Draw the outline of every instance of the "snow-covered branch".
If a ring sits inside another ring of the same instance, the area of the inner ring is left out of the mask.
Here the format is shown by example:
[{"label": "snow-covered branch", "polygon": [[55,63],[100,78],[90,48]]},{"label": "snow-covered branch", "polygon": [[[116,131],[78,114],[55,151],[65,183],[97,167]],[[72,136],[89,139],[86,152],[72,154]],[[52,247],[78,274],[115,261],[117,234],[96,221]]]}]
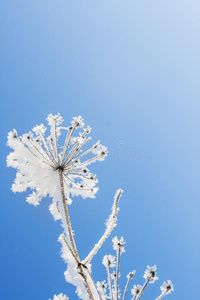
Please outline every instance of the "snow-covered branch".
[{"label": "snow-covered branch", "polygon": [[90,262],[93,257],[101,247],[112,231],[113,229],[116,225],[117,217],[117,213],[119,209],[118,207],[118,203],[122,193],[123,192],[122,189],[118,189],[116,193],[114,199],[111,215],[110,214],[109,218],[106,223],[106,229],[104,233],[98,242],[90,252],[87,257],[83,260],[83,264],[88,264],[86,263]]},{"label": "snow-covered branch", "polygon": [[125,299],[129,285],[130,281],[133,277],[134,273],[135,275],[135,269],[134,271],[129,273],[127,276],[127,281],[124,292],[122,300],[126,300]]}]

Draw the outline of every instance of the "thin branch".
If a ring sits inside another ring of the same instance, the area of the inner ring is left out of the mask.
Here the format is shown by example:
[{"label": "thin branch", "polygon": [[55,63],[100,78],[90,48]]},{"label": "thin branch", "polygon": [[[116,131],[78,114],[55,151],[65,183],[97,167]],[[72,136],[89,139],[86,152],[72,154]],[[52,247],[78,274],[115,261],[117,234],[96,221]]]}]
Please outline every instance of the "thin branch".
[{"label": "thin branch", "polygon": [[77,269],[79,270],[79,274],[83,277],[85,285],[85,287],[87,291],[90,298],[90,299],[94,299],[92,293],[91,288],[90,290],[90,285],[85,274],[84,273],[82,268],[83,268],[82,264],[80,263],[80,259],[77,258],[73,252],[71,248],[64,235],[63,233],[62,237],[65,243],[71,254],[74,258],[77,264]]},{"label": "thin branch", "polygon": [[[75,144],[74,145],[69,153],[69,154],[64,162],[63,161],[63,166],[66,166],[67,164],[71,159],[73,159],[73,153],[76,152],[76,149],[79,143],[80,142],[75,142]],[[80,136],[83,137],[83,139],[86,133],[85,132]],[[75,128],[76,127],[73,127],[73,132]],[[72,156],[72,158],[70,157]]]},{"label": "thin branch", "polygon": [[117,300],[115,299],[119,300],[116,298],[117,295],[116,284],[117,286],[116,281],[116,273],[113,272],[113,288],[114,286],[113,294],[114,300]]},{"label": "thin branch", "polygon": [[76,190],[84,190],[87,191],[92,189],[90,188],[81,188],[77,183],[72,180],[74,179],[70,179],[65,173],[64,176],[76,186]]},{"label": "thin branch", "polygon": [[76,178],[79,177],[83,178],[87,180],[94,181],[92,182],[97,182],[97,180],[98,179],[94,178],[87,177],[81,174],[79,174],[84,171],[81,170],[80,173],[75,173],[69,172],[67,173],[70,175]]},{"label": "thin branch", "polygon": [[[57,127],[57,124],[55,123],[57,123],[55,119],[54,122],[54,129],[55,139],[54,143],[55,147],[55,151],[57,160],[58,165],[59,164],[58,149],[58,144],[57,133],[57,129],[56,131]],[[54,137],[53,138],[54,140]]]},{"label": "thin branch", "polygon": [[122,300],[125,300],[126,295],[128,288],[131,278],[129,275],[127,281],[125,288]]},{"label": "thin branch", "polygon": [[56,162],[55,159],[56,161],[56,156],[54,147],[53,142],[53,140],[51,136],[48,137],[48,142],[51,149],[51,152],[53,156],[55,162]]},{"label": "thin branch", "polygon": [[118,285],[119,273],[120,259],[120,253],[121,255],[120,250],[121,250],[119,245],[117,252],[117,257],[116,272],[116,300],[118,300],[119,289]]},{"label": "thin branch", "polygon": [[[50,162],[47,158],[48,157],[45,157],[33,143],[30,139],[27,139],[29,142],[33,147],[46,161],[46,164],[47,162],[49,166],[53,167],[54,166],[50,164],[53,162],[50,158]],[[46,155],[46,153],[42,147],[40,145],[40,147],[45,153]],[[38,143],[37,145],[39,145]]]},{"label": "thin branch", "polygon": [[[91,137],[89,137],[77,150],[77,147],[78,143],[75,144],[73,148],[75,149],[73,150],[74,149],[70,150],[73,151],[69,153],[69,155],[66,160],[64,164],[63,165],[64,167],[68,165],[73,158],[78,155],[78,154],[81,150],[91,139]],[[75,158],[78,159],[80,158]]]},{"label": "thin branch", "polygon": [[94,146],[92,147],[91,148],[87,150],[78,157],[72,161],[72,162],[67,165],[68,166],[72,165],[76,160],[81,158],[91,152],[94,148]]},{"label": "thin branch", "polygon": [[69,147],[69,145],[72,135],[74,131],[75,127],[71,127],[73,128],[69,128],[69,130],[67,134],[63,150],[62,155],[63,153],[63,157],[61,161],[61,165],[63,165],[63,162],[65,158],[65,156]]},{"label": "thin branch", "polygon": [[[94,293],[95,293],[98,298],[99,296],[99,300],[101,300],[102,300],[100,293],[99,293],[95,283],[88,269],[85,265],[81,264],[87,268],[83,271],[87,272],[86,277],[88,277],[90,282],[89,281],[90,286],[93,286],[94,290],[95,288]],[[95,298],[95,300],[98,300],[98,299]],[[91,281],[91,285],[90,283]]]},{"label": "thin branch", "polygon": [[49,152],[52,158],[49,159],[52,159],[55,163],[54,158],[53,154],[52,154],[50,149],[47,143],[43,134],[41,130],[39,131],[40,137],[43,143],[46,150],[47,155],[49,156],[48,153]]},{"label": "thin branch", "polygon": [[165,292],[160,295],[160,296],[155,299],[155,300],[159,300],[163,298],[167,293],[167,291]]},{"label": "thin branch", "polygon": [[[86,287],[88,291],[89,296],[91,300],[98,300],[96,299],[95,299],[92,291],[90,283],[89,284],[87,276],[85,273],[85,269],[84,264],[82,264],[80,260],[75,242],[73,235],[71,224],[69,216],[67,204],[64,189],[64,185],[63,174],[62,170],[59,171],[61,190],[62,198],[62,202],[64,210],[67,226],[68,233],[70,240],[73,252],[77,262],[78,262],[78,266],[80,270],[80,273],[83,278],[85,282]],[[92,280],[90,273],[88,272],[91,282]],[[97,289],[95,284],[94,283],[94,287],[97,292],[98,293]]]},{"label": "thin branch", "polygon": [[47,162],[43,160],[30,150],[30,148],[20,140],[17,138],[16,138],[18,142],[22,145],[23,145],[23,147],[27,150],[35,157],[39,160],[40,160],[44,163],[50,166],[51,168],[52,166],[47,163]]},{"label": "thin branch", "polygon": [[108,276],[108,283],[110,292],[110,296],[111,300],[113,300],[113,296],[112,283],[111,279],[110,264],[108,260],[107,272]]},{"label": "thin branch", "polygon": [[97,158],[101,156],[102,155],[96,155],[96,156],[80,164],[76,166],[72,166],[72,167],[68,169],[67,167],[66,170],[78,169],[84,166],[85,165],[87,165],[97,160]]},{"label": "thin branch", "polygon": [[138,295],[136,299],[136,300],[140,300],[149,282],[149,278],[144,284],[141,291]]},{"label": "thin branch", "polygon": [[63,173],[61,169],[59,172],[59,173],[61,189],[62,197],[62,202],[66,219],[67,224],[68,228],[67,227],[69,236],[73,251],[74,251],[75,255],[78,259],[79,256],[78,255],[77,249],[73,235],[70,219],[68,211],[68,209],[65,194],[64,190],[64,186]]},{"label": "thin branch", "polygon": [[62,237],[67,246],[70,251],[70,252],[74,258],[77,262],[78,265],[79,262],[77,259],[77,258],[71,248],[69,244],[64,235],[63,233],[62,236]]},{"label": "thin branch", "polygon": [[104,234],[102,236],[98,242],[90,252],[87,257],[83,260],[83,264],[86,264],[91,261],[91,260],[108,237],[112,231],[115,225],[116,219],[117,221],[118,203],[123,190],[119,189],[116,193],[113,204],[112,211],[112,212],[107,222],[107,227]]}]

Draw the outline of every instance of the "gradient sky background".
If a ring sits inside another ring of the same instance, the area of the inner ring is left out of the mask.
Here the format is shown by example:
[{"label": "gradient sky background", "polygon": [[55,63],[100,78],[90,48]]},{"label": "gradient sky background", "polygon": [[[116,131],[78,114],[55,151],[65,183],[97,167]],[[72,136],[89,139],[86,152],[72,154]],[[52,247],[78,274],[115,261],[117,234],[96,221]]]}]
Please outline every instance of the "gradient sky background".
[{"label": "gradient sky background", "polygon": [[[15,127],[20,135],[27,132],[37,124],[46,123],[45,119],[49,113],[61,113],[67,127],[73,116],[82,115],[86,124],[93,128],[92,137],[94,142],[100,139],[103,145],[108,146],[109,154],[105,161],[96,163],[89,168],[97,174],[99,190],[95,199],[76,198],[70,208],[71,219],[81,257],[84,258],[104,231],[104,223],[110,213],[113,197],[116,189],[123,188],[124,192],[121,200],[117,227],[93,261],[93,273],[95,281],[106,279],[106,273],[100,261],[105,254],[114,254],[111,245],[111,237],[123,235],[126,241],[126,253],[122,255],[121,266],[120,289],[124,289],[126,274],[134,268],[137,272],[131,285],[144,282],[142,277],[147,265],[157,264],[159,281],[147,288],[143,300],[153,300],[159,295],[162,282],[171,278],[176,290],[165,299],[199,299],[200,239],[200,65],[200,0],[132,0],[70,1],[66,0],[18,1],[1,1],[0,23],[1,45],[1,77],[0,81],[1,95],[1,243],[0,299],[5,300],[47,300],[55,294],[66,293],[72,300],[76,300],[73,287],[64,281],[65,264],[59,255],[61,245],[56,241],[62,230],[59,223],[54,221],[47,208],[51,201],[47,198],[36,208],[25,202],[26,193],[13,194],[10,189],[15,176],[15,169],[6,168],[6,156],[9,152],[6,143],[7,132]],[[134,153],[132,159],[127,153]]]}]

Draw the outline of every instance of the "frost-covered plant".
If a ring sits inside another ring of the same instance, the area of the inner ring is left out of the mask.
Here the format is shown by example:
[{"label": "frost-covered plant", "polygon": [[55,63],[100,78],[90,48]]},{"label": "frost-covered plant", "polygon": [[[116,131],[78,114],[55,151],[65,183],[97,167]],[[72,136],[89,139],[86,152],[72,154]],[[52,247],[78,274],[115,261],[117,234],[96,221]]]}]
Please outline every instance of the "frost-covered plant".
[{"label": "frost-covered plant", "polygon": [[[119,270],[121,253],[125,252],[124,246],[125,242],[122,236],[119,241],[117,237],[113,238],[113,248],[116,252],[116,257],[109,255],[104,256],[102,264],[106,267],[107,273],[107,281],[99,282],[95,283],[91,274],[91,260],[100,248],[113,229],[116,225],[118,209],[118,203],[122,193],[121,188],[116,192],[110,216],[106,222],[106,228],[104,233],[84,260],[80,259],[77,249],[71,224],[68,210],[68,206],[72,203],[71,197],[80,195],[84,198],[89,197],[94,198],[98,189],[96,186],[97,180],[95,175],[89,172],[88,165],[96,161],[103,161],[107,155],[107,148],[101,145],[99,141],[87,150],[83,150],[85,146],[91,139],[91,137],[87,137],[91,130],[90,126],[84,127],[82,116],[74,117],[69,127],[65,127],[61,126],[63,120],[60,114],[54,116],[50,114],[47,118],[48,124],[50,128],[49,135],[45,137],[47,128],[42,124],[33,128],[31,132],[20,137],[15,129],[8,134],[8,144],[14,151],[9,154],[7,158],[7,165],[17,169],[16,178],[12,187],[13,192],[19,192],[26,191],[28,187],[33,192],[27,197],[26,201],[36,206],[39,205],[42,198],[48,195],[52,198],[52,204],[48,207],[55,220],[60,220],[64,231],[58,238],[62,246],[61,256],[67,264],[67,269],[65,272],[65,277],[66,281],[76,286],[76,291],[79,297],[84,300],[107,300],[105,299],[117,300],[121,298],[118,281],[120,276]],[[131,291],[134,300],[140,300],[148,284],[153,283],[159,278],[156,275],[156,266],[148,267],[144,275],[145,282],[143,286],[135,285]],[[173,284],[169,281],[161,286],[161,295],[155,300],[158,300],[173,291]],[[126,296],[129,284],[135,273],[134,270],[127,275],[127,281],[122,298],[124,300]],[[54,295],[54,300],[65,300],[69,299],[65,294]],[[59,139],[62,131],[68,132],[62,145],[60,145],[61,138]],[[77,135],[73,136],[76,131],[78,131]],[[111,273],[112,267],[115,270]]]}]

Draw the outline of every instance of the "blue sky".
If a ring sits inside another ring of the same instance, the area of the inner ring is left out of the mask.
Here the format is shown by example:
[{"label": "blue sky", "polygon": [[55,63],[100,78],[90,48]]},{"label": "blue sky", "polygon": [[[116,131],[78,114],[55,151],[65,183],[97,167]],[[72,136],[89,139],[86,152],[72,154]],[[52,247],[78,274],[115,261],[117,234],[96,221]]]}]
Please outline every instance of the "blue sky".
[{"label": "blue sky", "polygon": [[74,288],[64,281],[65,264],[59,256],[60,246],[57,239],[62,230],[58,221],[54,222],[47,208],[51,201],[46,197],[37,209],[25,202],[26,194],[13,194],[10,189],[16,171],[6,168],[5,160],[9,150],[6,146],[7,132],[15,128],[21,134],[26,133],[37,124],[44,123],[47,114],[61,112],[67,127],[73,116],[82,115],[86,124],[93,128],[92,135],[93,141],[101,140],[102,144],[108,146],[110,153],[104,162],[95,163],[91,168],[96,174],[99,180],[99,191],[95,199],[75,199],[70,209],[72,223],[81,257],[85,257],[104,230],[104,223],[109,213],[115,191],[121,187],[124,191],[121,201],[117,227],[93,261],[93,273],[95,281],[106,279],[106,274],[101,262],[103,255],[112,254],[111,237],[123,235],[126,241],[126,252],[121,259],[121,269],[120,286],[123,291],[126,274],[134,268],[137,272],[132,284],[143,283],[143,273],[147,265],[157,264],[159,280],[145,292],[144,300],[155,299],[164,280],[172,279],[176,290],[167,299],[199,299],[200,207],[200,117],[200,34],[200,2],[196,0],[106,1],[69,1],[65,0],[17,1],[1,1],[0,23],[1,47],[0,53],[1,67],[0,75],[1,105],[1,233],[1,284],[0,293],[1,299],[40,300],[52,298],[54,294],[65,293],[73,300],[78,299],[74,294]]}]

